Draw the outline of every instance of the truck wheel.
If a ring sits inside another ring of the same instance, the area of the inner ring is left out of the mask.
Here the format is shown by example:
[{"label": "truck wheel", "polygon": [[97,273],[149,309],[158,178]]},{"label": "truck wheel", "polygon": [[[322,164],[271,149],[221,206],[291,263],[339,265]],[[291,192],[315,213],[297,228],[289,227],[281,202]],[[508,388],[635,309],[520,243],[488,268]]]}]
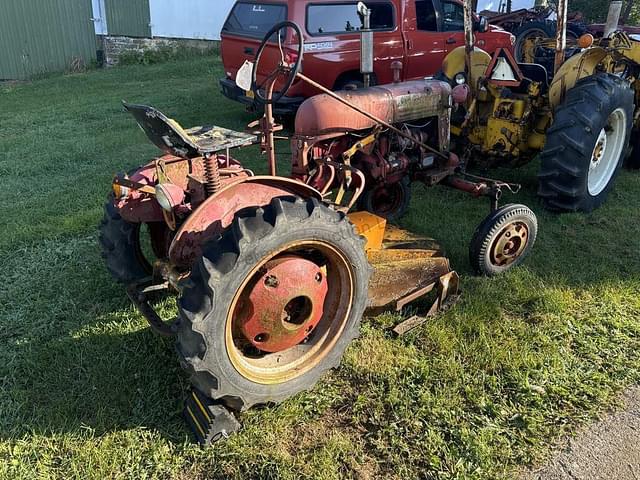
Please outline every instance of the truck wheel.
[{"label": "truck wheel", "polygon": [[182,365],[190,373],[193,385],[209,397],[223,401],[229,407],[242,411],[256,404],[278,403],[301,391],[310,389],[327,370],[338,366],[345,349],[359,333],[360,321],[367,303],[368,285],[371,272],[364,250],[364,239],[356,234],[353,226],[344,215],[334,211],[314,199],[305,200],[288,197],[274,199],[268,207],[245,209],[237,215],[232,225],[220,236],[205,246],[202,257],[195,264],[178,302],[181,320],[178,334],[177,347]]},{"label": "truck wheel", "polygon": [[409,177],[403,177],[401,181],[390,184],[378,184],[371,189],[364,192],[359,202],[360,208],[391,221],[395,221],[402,217],[408,209],[411,201],[411,183]]},{"label": "truck wheel", "polygon": [[165,258],[171,241],[172,233],[163,222],[144,224],[127,222],[119,214],[113,203],[113,196],[110,195],[104,209],[104,215],[99,228],[99,240],[102,250],[102,256],[105,260],[109,271],[116,281],[126,285],[140,281],[151,275],[153,257],[160,258]]},{"label": "truck wheel", "polygon": [[513,32],[516,39],[514,47],[515,59],[519,62],[524,62],[524,56],[525,41],[528,39],[537,37],[548,38],[555,38],[555,24],[542,21],[534,21],[532,22],[527,22]]},{"label": "truck wheel", "polygon": [[527,206],[519,204],[512,204],[501,207],[487,216],[476,230],[470,243],[469,256],[472,267],[477,274],[491,276],[502,273],[521,263],[529,253],[536,240],[538,227],[536,216]]},{"label": "truck wheel", "polygon": [[546,142],[542,152],[538,194],[542,199],[546,208],[557,211],[580,211],[589,212],[600,206],[605,200],[621,167],[628,143],[632,125],[634,96],[628,82],[610,74],[597,74],[579,80],[574,87],[567,92],[565,100],[555,111],[553,123],[547,132]]}]

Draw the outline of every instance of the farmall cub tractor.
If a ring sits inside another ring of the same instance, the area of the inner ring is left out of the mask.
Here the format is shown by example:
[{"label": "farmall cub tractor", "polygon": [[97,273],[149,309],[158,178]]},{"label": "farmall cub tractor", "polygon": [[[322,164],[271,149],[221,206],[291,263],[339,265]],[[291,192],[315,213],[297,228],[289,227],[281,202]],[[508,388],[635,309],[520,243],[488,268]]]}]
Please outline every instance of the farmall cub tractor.
[{"label": "farmall cub tractor", "polygon": [[[636,106],[640,97],[640,41],[622,32],[616,32],[617,18],[610,15],[604,37],[594,46],[592,36],[580,37],[573,52],[578,52],[566,60],[566,0],[559,1],[557,37],[553,43],[556,51],[550,66],[533,63],[518,63],[508,50],[497,50],[493,56],[473,45],[473,38],[470,0],[465,0],[465,29],[466,45],[455,50],[446,57],[443,64],[442,77],[455,86],[468,88],[470,94],[453,109],[451,127],[455,148],[464,163],[476,163],[485,167],[525,165],[539,155],[540,162],[538,195],[548,209],[558,211],[592,211],[604,202],[629,151],[629,141],[632,130],[640,125]],[[630,160],[630,165],[639,164],[637,151]]]},{"label": "farmall cub tractor", "polygon": [[[377,192],[377,211],[393,213],[404,200],[392,192],[402,192],[408,180],[419,180],[428,185],[442,184],[490,199],[491,211],[472,240],[471,257],[475,270],[487,274],[500,273],[520,263],[534,244],[537,228],[535,216],[525,205],[498,206],[500,194],[516,186],[464,174],[457,156],[449,152],[449,117],[452,97],[449,83],[428,79],[335,93],[322,88],[299,72],[303,56],[303,37],[298,25],[286,21],[270,30],[258,50],[252,70],[254,94],[266,105],[259,132],[241,133],[218,127],[197,127],[186,131],[152,107],[125,104],[149,138],[165,154],[127,175],[116,175],[99,236],[107,266],[115,278],[128,286],[129,296],[157,333],[176,336],[179,359],[195,386],[186,403],[185,418],[202,444],[239,428],[230,410],[242,411],[257,404],[276,403],[313,386],[324,372],[338,365],[347,346],[358,334],[361,317],[367,308],[397,310],[432,291],[435,298],[430,314],[439,310],[458,289],[458,277],[430,240],[387,226],[385,218],[366,211],[351,211],[362,197]],[[294,81],[308,81],[325,92],[306,101],[298,111],[292,143],[290,177],[277,176],[273,133],[280,129],[272,117],[272,105]],[[269,175],[255,175],[231,156],[232,149],[260,142],[268,160]],[[152,294],[160,292],[176,293],[179,315],[174,321],[164,322],[152,306]],[[269,74],[261,74],[265,60],[276,65]],[[147,231],[151,246],[145,249],[142,233]]]}]

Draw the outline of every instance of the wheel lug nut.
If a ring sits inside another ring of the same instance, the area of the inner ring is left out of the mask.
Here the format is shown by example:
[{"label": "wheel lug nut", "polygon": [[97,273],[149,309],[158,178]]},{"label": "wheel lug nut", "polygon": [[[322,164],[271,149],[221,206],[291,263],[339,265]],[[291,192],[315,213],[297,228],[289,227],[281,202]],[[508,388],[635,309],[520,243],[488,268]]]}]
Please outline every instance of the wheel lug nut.
[{"label": "wheel lug nut", "polygon": [[272,275],[268,275],[265,279],[264,284],[268,287],[273,288],[277,288],[279,284],[278,278]]}]

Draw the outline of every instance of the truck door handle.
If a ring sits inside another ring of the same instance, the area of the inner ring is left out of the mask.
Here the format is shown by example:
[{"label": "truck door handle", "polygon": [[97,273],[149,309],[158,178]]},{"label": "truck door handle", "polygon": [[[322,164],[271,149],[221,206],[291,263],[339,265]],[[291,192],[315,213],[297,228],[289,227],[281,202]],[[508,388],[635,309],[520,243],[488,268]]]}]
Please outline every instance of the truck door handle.
[{"label": "truck door handle", "polygon": [[446,44],[453,44],[457,43],[457,40],[454,38],[449,38],[446,40]]},{"label": "truck door handle", "polygon": [[245,47],[244,49],[244,53],[247,54],[253,55],[254,53],[254,49],[249,47]]}]

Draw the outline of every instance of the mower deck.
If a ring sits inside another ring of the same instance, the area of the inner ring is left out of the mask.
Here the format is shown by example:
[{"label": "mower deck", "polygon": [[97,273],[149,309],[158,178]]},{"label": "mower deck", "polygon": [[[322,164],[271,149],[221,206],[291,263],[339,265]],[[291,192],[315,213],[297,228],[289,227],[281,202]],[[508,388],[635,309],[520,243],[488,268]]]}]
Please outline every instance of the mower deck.
[{"label": "mower deck", "polygon": [[367,212],[356,212],[348,216],[360,234],[367,239],[366,248],[369,261],[374,270],[369,286],[369,313],[392,309],[398,311],[410,303],[436,290],[437,298],[427,314],[432,315],[442,307],[447,298],[458,294],[458,274],[450,268],[449,262],[434,239],[419,236],[393,226],[387,226],[385,220]]}]

